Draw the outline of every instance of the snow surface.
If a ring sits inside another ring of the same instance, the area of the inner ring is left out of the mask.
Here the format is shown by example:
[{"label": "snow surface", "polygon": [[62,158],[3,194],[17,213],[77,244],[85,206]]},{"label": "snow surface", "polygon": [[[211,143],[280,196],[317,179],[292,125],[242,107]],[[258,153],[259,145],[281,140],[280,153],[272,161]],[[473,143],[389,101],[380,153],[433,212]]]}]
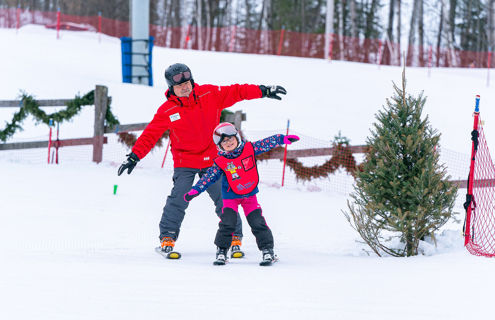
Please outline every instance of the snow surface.
[{"label": "snow surface", "polygon": [[[132,175],[116,176],[116,170],[127,151],[109,134],[109,144],[104,147],[104,161],[98,165],[91,163],[91,146],[61,148],[59,165],[46,165],[47,149],[0,152],[0,319],[216,319],[220,318],[255,319],[461,319],[467,318],[490,319],[494,284],[493,260],[471,256],[463,249],[462,224],[451,220],[437,235],[437,247],[427,242],[421,247],[425,255],[409,258],[379,258],[370,254],[341,212],[347,208],[348,193],[352,190],[352,179],[344,172],[309,183],[297,183],[289,169],[285,188],[280,188],[281,163],[274,159],[260,165],[262,181],[259,199],[268,223],[273,231],[280,262],[270,268],[259,268],[260,254],[245,222],[243,248],[248,256],[222,267],[212,266],[215,248],[213,242],[218,220],[206,194],[194,200],[187,211],[177,248],[184,255],[180,261],[167,261],[153,251],[158,242],[158,224],[164,203],[172,186],[170,153],[164,169],[159,168],[166,148],[158,148],[142,161]],[[235,83],[281,84],[289,91],[282,102],[264,99],[238,103],[231,110],[244,110],[248,120],[242,125],[253,140],[277,132],[284,133],[287,119],[291,119],[291,131],[301,135],[301,141],[290,148],[327,147],[340,130],[355,145],[364,144],[377,111],[393,93],[392,82],[400,83],[401,68],[314,59],[191,51],[154,48],[154,88],[121,83],[120,44],[118,39],[85,32],[62,32],[61,40],[56,40],[55,32],[39,26],[27,26],[18,30],[0,29],[0,100],[15,99],[22,90],[41,99],[68,98],[88,92],[97,84],[107,85],[113,100],[112,109],[122,123],[148,122],[164,99],[165,84],[161,72],[171,63],[182,61],[190,66],[197,83],[229,84]],[[488,120],[484,129],[489,141],[495,134],[488,124],[495,118],[493,86],[487,86],[487,71],[478,69],[433,69],[409,68],[407,74],[409,91],[415,95],[423,90],[428,98],[424,112],[441,135],[441,152],[454,178],[464,179],[468,170],[474,96],[480,93],[482,117]],[[60,138],[92,137],[93,109],[87,106],[74,121],[60,126]],[[23,124],[24,129],[7,142],[47,140],[48,128],[28,118]],[[0,108],[0,121],[10,122],[16,108]],[[306,164],[322,163],[329,158],[300,159]],[[463,194],[461,189],[456,206],[461,221]],[[118,185],[117,195],[112,194],[114,185]]]}]

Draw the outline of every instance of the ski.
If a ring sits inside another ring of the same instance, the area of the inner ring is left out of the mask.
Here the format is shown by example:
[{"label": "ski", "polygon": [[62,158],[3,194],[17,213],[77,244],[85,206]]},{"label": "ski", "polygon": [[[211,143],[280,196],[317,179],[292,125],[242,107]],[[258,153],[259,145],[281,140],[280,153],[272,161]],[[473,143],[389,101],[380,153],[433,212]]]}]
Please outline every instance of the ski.
[{"label": "ski", "polygon": [[228,262],[226,261],[228,260],[218,259],[214,261],[213,264],[214,265],[224,265]]},{"label": "ski", "polygon": [[241,250],[240,250],[239,246],[233,246],[231,249],[231,258],[243,258],[245,255],[243,251]]},{"label": "ski", "polygon": [[278,261],[278,257],[275,255],[273,259],[266,259],[262,260],[259,264],[261,266],[270,266],[274,263]]},{"label": "ski", "polygon": [[176,251],[165,252],[160,248],[162,247],[156,247],[155,250],[157,253],[164,257],[168,259],[171,259],[176,260],[181,258],[181,253],[180,253]]}]

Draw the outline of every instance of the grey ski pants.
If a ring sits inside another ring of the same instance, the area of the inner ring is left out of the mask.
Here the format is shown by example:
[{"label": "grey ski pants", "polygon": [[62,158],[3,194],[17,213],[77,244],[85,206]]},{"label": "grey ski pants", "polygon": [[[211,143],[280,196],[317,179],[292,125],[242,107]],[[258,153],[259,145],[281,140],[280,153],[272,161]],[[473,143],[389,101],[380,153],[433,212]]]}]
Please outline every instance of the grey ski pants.
[{"label": "grey ski pants", "polygon": [[[185,215],[185,211],[189,204],[183,197],[192,187],[196,173],[201,177],[205,174],[208,168],[201,169],[185,168],[174,168],[173,181],[174,184],[171,192],[166,201],[159,226],[160,230],[160,240],[164,237],[172,237],[175,241],[178,238],[180,231],[181,224]],[[208,194],[215,204],[215,211],[219,218],[222,213],[223,202],[221,195],[221,179],[207,189]],[[240,216],[238,217],[235,231],[233,235],[240,236],[242,237],[242,224]]]}]

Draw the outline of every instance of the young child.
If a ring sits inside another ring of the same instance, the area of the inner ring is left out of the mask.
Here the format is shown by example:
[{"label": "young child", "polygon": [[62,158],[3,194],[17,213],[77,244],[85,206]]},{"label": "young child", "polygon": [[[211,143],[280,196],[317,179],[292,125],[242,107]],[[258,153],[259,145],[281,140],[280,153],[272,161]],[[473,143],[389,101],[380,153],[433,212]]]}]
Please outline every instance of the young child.
[{"label": "young child", "polygon": [[230,246],[237,219],[238,205],[242,206],[248,222],[256,239],[257,245],[262,252],[263,261],[259,265],[271,265],[276,259],[273,249],[274,245],[273,236],[271,231],[262,215],[262,211],[257,199],[259,177],[258,174],[255,156],[283,144],[289,144],[299,140],[299,136],[278,134],[255,142],[243,141],[235,127],[229,123],[221,123],[214,129],[213,139],[219,151],[213,165],[183,198],[188,202],[196,197],[223,176],[222,185],[223,208],[218,230],[214,242],[217,248],[215,265],[224,265],[227,259],[227,252]]}]

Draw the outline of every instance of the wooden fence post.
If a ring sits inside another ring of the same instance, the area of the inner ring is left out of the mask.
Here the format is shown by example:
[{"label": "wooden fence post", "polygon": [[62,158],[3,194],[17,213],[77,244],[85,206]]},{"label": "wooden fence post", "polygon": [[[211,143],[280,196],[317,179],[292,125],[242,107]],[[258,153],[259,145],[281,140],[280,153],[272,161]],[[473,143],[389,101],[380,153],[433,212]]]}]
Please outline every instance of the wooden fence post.
[{"label": "wooden fence post", "polygon": [[99,164],[102,160],[103,149],[104,139],[104,130],[105,132],[104,123],[107,109],[108,99],[108,89],[106,86],[96,85],[94,96],[95,106],[95,119],[94,126],[93,149],[93,161]]},{"label": "wooden fence post", "polygon": [[243,119],[243,115],[241,110],[239,110],[234,113],[234,125],[236,129],[240,130],[241,128],[242,121],[246,119]]}]

